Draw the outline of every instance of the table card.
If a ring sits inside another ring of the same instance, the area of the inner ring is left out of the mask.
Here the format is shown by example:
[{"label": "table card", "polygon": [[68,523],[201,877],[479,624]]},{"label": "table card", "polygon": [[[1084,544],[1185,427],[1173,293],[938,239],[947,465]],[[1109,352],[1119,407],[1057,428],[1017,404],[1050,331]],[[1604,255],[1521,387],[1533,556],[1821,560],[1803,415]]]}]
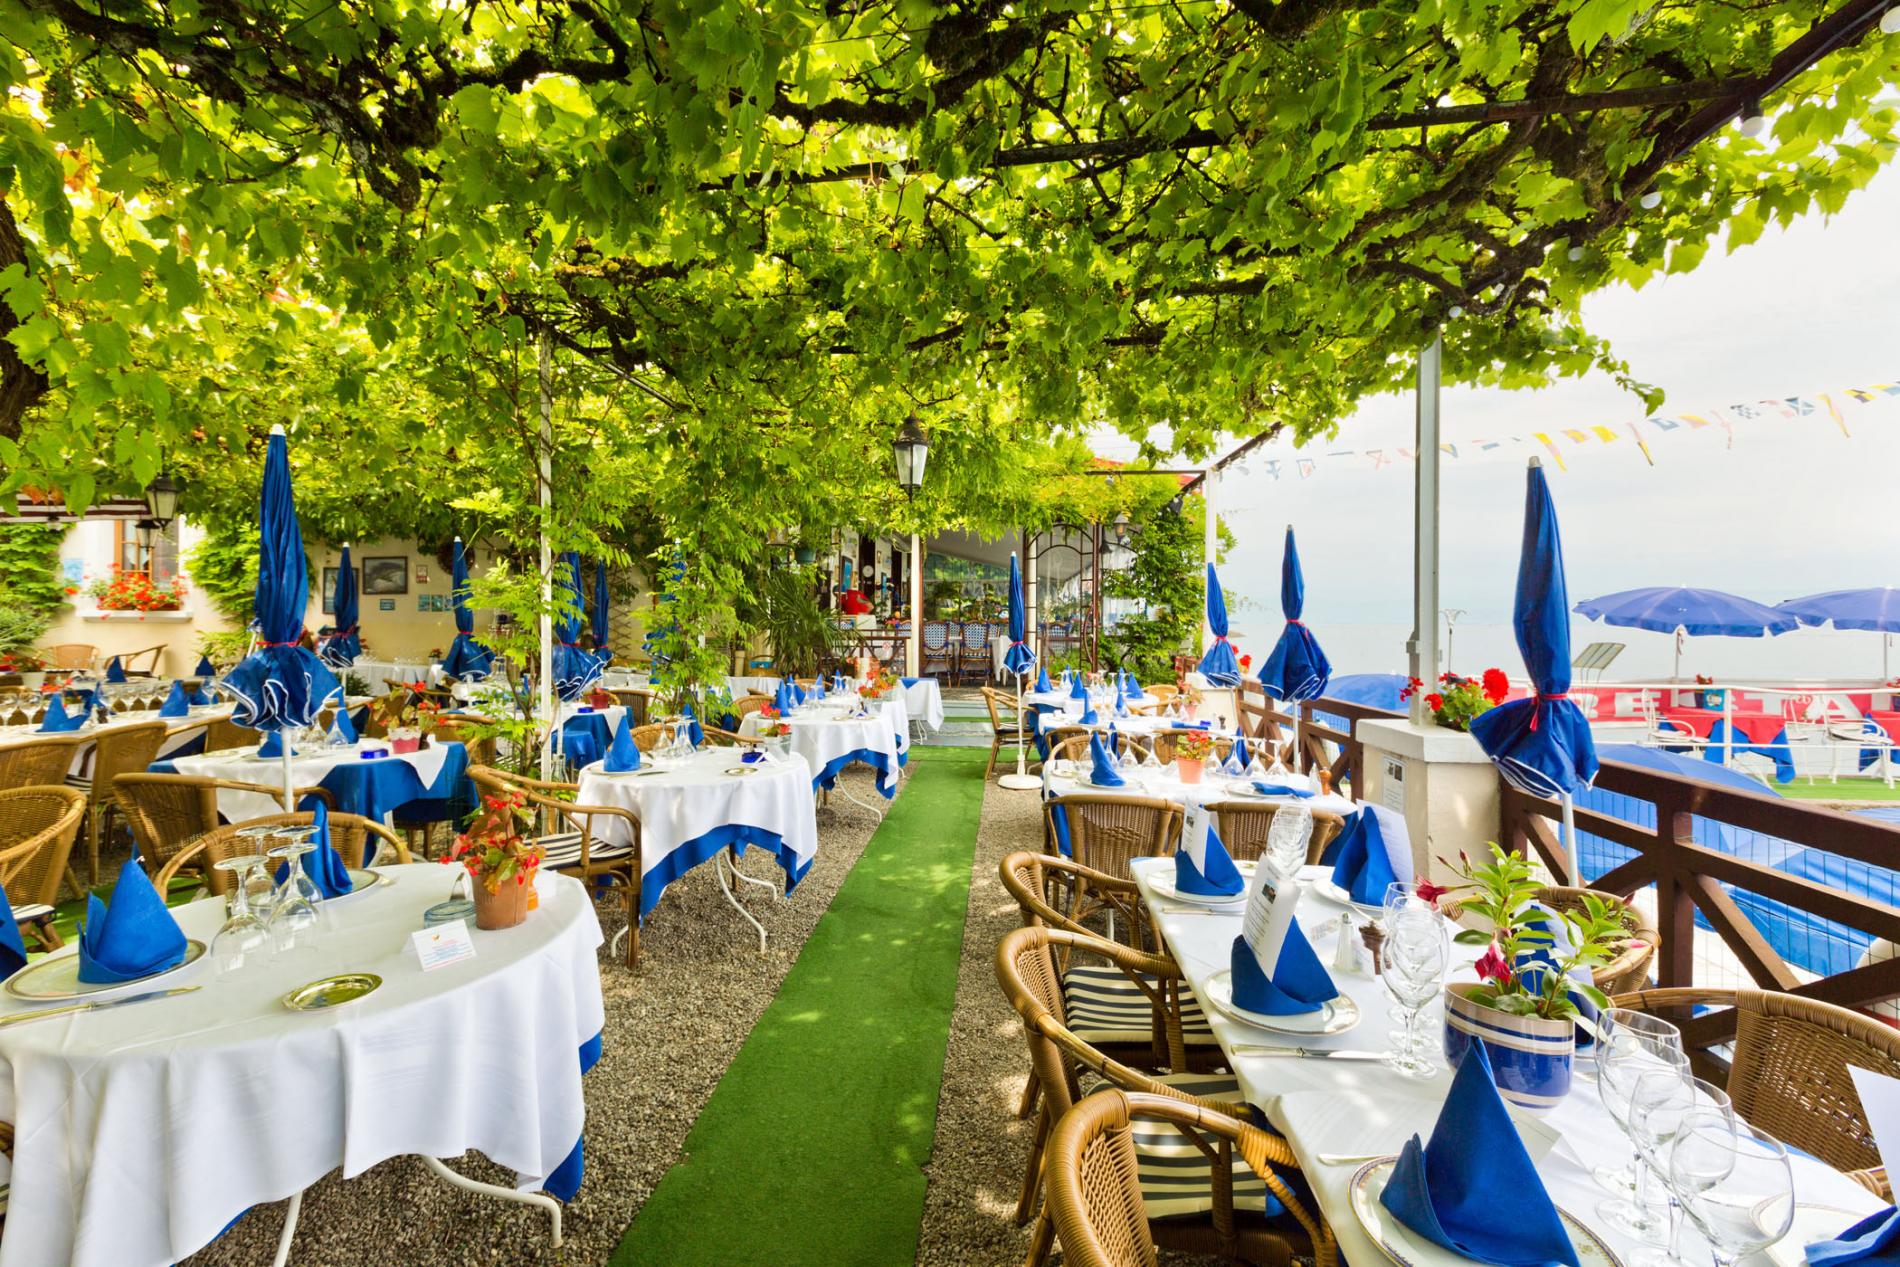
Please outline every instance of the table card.
[{"label": "table card", "polygon": [[1302,885],[1295,873],[1280,873],[1272,864],[1270,855],[1263,854],[1256,864],[1254,875],[1249,887],[1241,936],[1258,960],[1262,973],[1271,979],[1289,930],[1293,924]]},{"label": "table card", "polygon": [[447,965],[473,958],[476,953],[467,924],[462,919],[418,930],[410,936],[422,969],[425,973]]}]

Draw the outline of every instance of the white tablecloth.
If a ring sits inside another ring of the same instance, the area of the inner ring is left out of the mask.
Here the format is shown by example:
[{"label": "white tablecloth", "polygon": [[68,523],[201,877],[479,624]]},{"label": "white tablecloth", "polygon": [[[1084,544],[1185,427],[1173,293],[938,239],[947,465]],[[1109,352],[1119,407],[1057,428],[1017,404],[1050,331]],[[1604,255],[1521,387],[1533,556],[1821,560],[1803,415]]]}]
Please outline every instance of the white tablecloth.
[{"label": "white tablecloth", "polygon": [[924,723],[934,732],[939,731],[944,723],[944,715],[940,686],[936,679],[926,677],[917,679],[903,688],[903,695],[909,716]]},{"label": "white tablecloth", "polygon": [[[176,1263],[207,1243],[248,1206],[284,1199],[340,1167],[346,1179],[398,1154],[452,1157],[474,1148],[517,1173],[520,1187],[535,1188],[568,1156],[585,1122],[578,1048],[601,1031],[604,1015],[595,954],[603,935],[581,884],[551,873],[539,876],[540,908],[516,929],[474,933],[476,958],[423,974],[407,942],[424,909],[448,896],[450,869],[423,863],[384,869],[397,883],[327,905],[318,947],[220,977],[212,955],[153,986],[200,985],[195,994],[0,1029],[0,1117],[16,1123],[11,1189],[0,1267],[42,1267],[54,1263],[130,1267]],[[381,975],[381,989],[338,1010],[305,1016],[286,1011],[278,1000],[299,985],[344,970]],[[177,908],[186,935],[209,943],[223,919],[223,903],[209,900]],[[0,1014],[26,1006],[5,997]]]},{"label": "white tablecloth", "polygon": [[773,695],[781,679],[778,675],[736,675],[725,678],[728,691],[735,700],[746,694],[754,694]]},{"label": "white tablecloth", "polygon": [[341,669],[332,669],[341,682],[349,674],[355,674],[366,683],[372,696],[387,693],[386,682],[405,684],[422,681],[432,684],[440,682],[444,676],[439,664],[430,663],[421,657],[397,661],[386,661],[359,656],[351,665]]},{"label": "white tablecloth", "polygon": [[1043,774],[1045,795],[1057,798],[1073,794],[1100,796],[1158,797],[1186,805],[1232,799],[1259,801],[1262,805],[1303,804],[1311,810],[1329,812],[1344,818],[1358,813],[1360,805],[1333,792],[1307,798],[1252,796],[1250,781],[1234,776],[1203,776],[1203,782],[1189,785],[1181,780],[1172,765],[1121,771],[1125,784],[1117,788],[1099,788],[1077,782],[1077,774],[1086,774],[1090,766],[1085,761],[1073,769],[1058,769],[1059,762],[1046,762]]},{"label": "white tablecloth", "polygon": [[[169,731],[160,744],[157,757],[164,759],[195,737],[206,724],[219,718],[231,716],[232,708],[228,704],[202,708],[183,718],[160,718],[156,709],[115,714],[104,727],[94,722],[78,733],[85,740],[76,747],[68,773],[72,777],[89,777],[95,743],[102,734],[112,729],[154,721],[166,721]],[[0,748],[33,742],[49,736],[35,724],[0,727]]]},{"label": "white tablecloth", "polygon": [[[876,705],[869,717],[846,717],[841,714],[850,705],[823,703],[809,705],[791,716],[790,750],[805,759],[815,779],[834,761],[861,750],[881,754],[887,759],[878,780],[881,792],[894,796],[901,773],[902,759],[908,751],[908,709],[901,693]],[[755,711],[743,720],[740,734],[749,737],[757,734],[761,718]]]},{"label": "white tablecloth", "polygon": [[[761,762],[743,776],[726,773],[741,766],[739,750],[728,748],[705,749],[680,762],[644,756],[642,768],[662,771],[650,774],[606,774],[597,763],[580,772],[577,804],[621,807],[634,813],[641,823],[642,873],[658,886],[649,894],[643,884],[643,906],[650,908],[662,886],[717,851],[706,850],[703,857],[674,857],[683,847],[726,825],[757,828],[777,834],[796,862],[794,874],[801,873],[817,852],[816,804],[810,768],[796,753],[779,762]],[[629,836],[622,819],[603,817],[594,820],[595,835],[608,843],[625,843]]]},{"label": "white tablecloth", "polygon": [[[281,787],[283,780],[282,759],[257,757],[257,747],[247,747],[173,759],[177,773]],[[293,787],[316,786],[337,765],[362,761],[360,753],[365,746],[388,749],[387,739],[335,748],[300,749],[290,762]],[[221,788],[218,792],[218,813],[231,823],[282,812],[281,801],[266,794]],[[440,743],[415,751],[376,759],[411,764],[425,788],[433,786],[447,759],[448,748]]]},{"label": "white tablecloth", "polygon": [[[1346,1061],[1235,1054],[1234,1044],[1296,1045],[1312,1049],[1386,1051],[1389,997],[1373,975],[1332,973],[1336,984],[1357,1003],[1362,1018],[1353,1029],[1331,1037],[1294,1036],[1263,1031],[1231,1020],[1210,1005],[1205,1011],[1248,1102],[1262,1109],[1290,1143],[1336,1236],[1344,1260],[1359,1265],[1386,1261],[1351,1209],[1348,1186],[1360,1163],[1323,1166],[1316,1161],[1319,1153],[1397,1152],[1413,1130],[1428,1137],[1451,1080],[1439,1053],[1440,1072],[1429,1080],[1406,1079],[1374,1061]],[[1562,1103],[1542,1118],[1563,1137],[1537,1166],[1553,1199],[1592,1228],[1618,1253],[1626,1257],[1635,1242],[1604,1224],[1594,1211],[1606,1195],[1590,1177],[1593,1166],[1630,1160],[1629,1144],[1603,1107],[1593,1083],[1580,1077]],[[1132,869],[1169,949],[1199,995],[1211,974],[1229,968],[1231,945],[1240,928],[1240,915],[1180,914],[1178,904],[1157,899],[1147,880],[1157,869],[1173,872],[1170,859],[1138,860]],[[1869,1213],[1883,1206],[1862,1187],[1816,1160],[1796,1157],[1797,1201]],[[1341,906],[1309,891],[1302,897],[1298,919],[1321,961],[1331,969]],[[1453,980],[1472,980],[1478,948],[1453,945]],[[1435,1003],[1425,1015],[1425,1033],[1434,1037],[1442,1031],[1442,1006]],[[1306,868],[1305,875],[1324,874],[1325,868]]]}]

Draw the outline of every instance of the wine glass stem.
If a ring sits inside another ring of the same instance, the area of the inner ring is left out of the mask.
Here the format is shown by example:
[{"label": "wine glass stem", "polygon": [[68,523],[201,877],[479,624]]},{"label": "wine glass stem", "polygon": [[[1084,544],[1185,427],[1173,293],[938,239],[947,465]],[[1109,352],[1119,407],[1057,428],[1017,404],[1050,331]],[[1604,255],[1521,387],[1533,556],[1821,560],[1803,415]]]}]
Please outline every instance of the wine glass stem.
[{"label": "wine glass stem", "polygon": [[1635,1185],[1634,1202],[1636,1209],[1636,1222],[1645,1225],[1649,1224],[1648,1207],[1648,1189],[1649,1167],[1639,1148],[1635,1163]]}]

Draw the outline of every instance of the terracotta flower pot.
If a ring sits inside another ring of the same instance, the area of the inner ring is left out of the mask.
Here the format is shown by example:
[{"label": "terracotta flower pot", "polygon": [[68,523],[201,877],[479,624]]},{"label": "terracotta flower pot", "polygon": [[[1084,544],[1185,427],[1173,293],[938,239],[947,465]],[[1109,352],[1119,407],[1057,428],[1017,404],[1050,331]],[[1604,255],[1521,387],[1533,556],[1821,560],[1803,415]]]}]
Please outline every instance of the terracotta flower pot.
[{"label": "terracotta flower pot", "polygon": [[490,893],[484,882],[479,879],[473,884],[476,927],[483,930],[496,930],[514,927],[524,921],[530,908],[531,884],[517,883],[511,878],[502,882],[497,892]]},{"label": "terracotta flower pot", "polygon": [[1204,769],[1202,761],[1196,758],[1182,757],[1176,759],[1175,763],[1178,776],[1183,784],[1201,784]]}]

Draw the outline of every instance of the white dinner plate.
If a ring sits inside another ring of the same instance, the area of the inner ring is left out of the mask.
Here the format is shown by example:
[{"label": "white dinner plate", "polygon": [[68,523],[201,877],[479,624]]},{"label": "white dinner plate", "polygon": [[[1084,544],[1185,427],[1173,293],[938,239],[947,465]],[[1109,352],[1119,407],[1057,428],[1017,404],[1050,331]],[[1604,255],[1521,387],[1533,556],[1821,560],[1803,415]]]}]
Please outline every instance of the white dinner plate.
[{"label": "white dinner plate", "polygon": [[326,900],[332,902],[340,902],[356,897],[385,883],[393,883],[393,879],[387,880],[376,871],[366,868],[345,868],[352,882],[352,889],[350,893]]},{"label": "white dinner plate", "polygon": [[95,984],[78,980],[78,948],[76,940],[60,950],[21,969],[5,982],[6,993],[31,1002],[46,1002],[80,1000],[95,1001],[141,990],[162,979],[187,970],[202,958],[206,950],[205,943],[191,938],[180,963],[155,973],[129,981]]},{"label": "white dinner plate", "polygon": [[1246,900],[1246,890],[1233,895],[1207,895],[1180,891],[1176,886],[1175,877],[1171,869],[1159,869],[1148,879],[1157,896],[1182,903],[1217,908],[1229,908],[1234,915],[1239,916]]},{"label": "white dinner plate", "polygon": [[1309,1035],[1330,1035],[1344,1032],[1358,1025],[1361,1015],[1357,1005],[1350,996],[1343,993],[1313,1012],[1284,1015],[1269,1015],[1246,1010],[1235,1005],[1232,996],[1231,969],[1221,969],[1209,977],[1200,992],[1204,1000],[1228,1017],[1255,1028],[1278,1033]]},{"label": "white dinner plate", "polygon": [[[1782,1239],[1761,1252],[1776,1267],[1804,1267],[1807,1260],[1806,1249],[1808,1245],[1836,1238],[1866,1217],[1837,1207],[1811,1204],[1797,1204],[1794,1208],[1791,1229]],[[1759,1226],[1764,1220],[1767,1212],[1758,1206],[1755,1217]]]},{"label": "white dinner plate", "polygon": [[[1366,1163],[1353,1176],[1350,1187],[1351,1204],[1358,1219],[1372,1241],[1399,1267],[1470,1267],[1473,1261],[1412,1232],[1379,1203],[1379,1198],[1396,1165],[1397,1157],[1389,1157]],[[1622,1267],[1621,1261],[1591,1229],[1562,1207],[1555,1207],[1583,1267]]]},{"label": "white dinner plate", "polygon": [[1383,906],[1357,902],[1350,897],[1349,893],[1331,879],[1330,874],[1310,881],[1310,887],[1315,895],[1376,919],[1382,919],[1385,913]]}]

